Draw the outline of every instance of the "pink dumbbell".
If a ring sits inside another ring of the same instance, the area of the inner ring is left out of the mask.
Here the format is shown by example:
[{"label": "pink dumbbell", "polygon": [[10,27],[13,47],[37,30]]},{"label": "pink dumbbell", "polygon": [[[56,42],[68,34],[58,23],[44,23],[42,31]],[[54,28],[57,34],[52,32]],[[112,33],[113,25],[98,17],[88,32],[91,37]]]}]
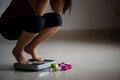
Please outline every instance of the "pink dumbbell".
[{"label": "pink dumbbell", "polygon": [[72,68],[72,64],[63,62],[62,62],[58,64],[59,66],[60,68],[61,66],[61,70],[65,71]]}]

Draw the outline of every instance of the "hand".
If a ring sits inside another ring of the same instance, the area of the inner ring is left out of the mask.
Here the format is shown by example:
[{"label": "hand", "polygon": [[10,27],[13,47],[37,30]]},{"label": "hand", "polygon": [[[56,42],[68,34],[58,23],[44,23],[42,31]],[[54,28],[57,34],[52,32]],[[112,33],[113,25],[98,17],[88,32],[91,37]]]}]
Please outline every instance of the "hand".
[{"label": "hand", "polygon": [[49,4],[50,0],[38,0],[36,8],[36,13],[41,16],[43,16],[43,15],[47,8]]},{"label": "hand", "polygon": [[63,13],[64,1],[65,0],[50,0],[50,3],[51,7],[55,13],[62,14]]},{"label": "hand", "polygon": [[50,0],[28,0],[32,8],[35,12],[36,14],[42,16],[47,8],[49,3],[50,3]]}]

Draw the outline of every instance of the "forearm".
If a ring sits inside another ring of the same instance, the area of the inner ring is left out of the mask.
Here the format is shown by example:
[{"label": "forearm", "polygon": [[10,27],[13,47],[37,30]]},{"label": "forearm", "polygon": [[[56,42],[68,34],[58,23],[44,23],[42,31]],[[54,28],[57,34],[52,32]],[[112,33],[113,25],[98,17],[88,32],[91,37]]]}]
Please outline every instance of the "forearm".
[{"label": "forearm", "polygon": [[50,3],[51,7],[55,13],[62,14],[63,12],[64,3],[63,0],[55,0],[57,1],[51,0]]},{"label": "forearm", "polygon": [[50,0],[38,0],[36,8],[36,13],[41,16],[43,16],[43,15],[47,8],[49,4]]}]

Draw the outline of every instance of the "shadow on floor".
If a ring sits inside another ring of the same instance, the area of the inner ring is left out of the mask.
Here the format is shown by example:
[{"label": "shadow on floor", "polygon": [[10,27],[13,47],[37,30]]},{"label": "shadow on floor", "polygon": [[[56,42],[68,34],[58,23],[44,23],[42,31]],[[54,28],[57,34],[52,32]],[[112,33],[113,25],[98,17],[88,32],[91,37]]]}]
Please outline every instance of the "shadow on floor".
[{"label": "shadow on floor", "polygon": [[13,65],[5,64],[1,64],[0,67],[0,71],[13,71],[14,69]]}]

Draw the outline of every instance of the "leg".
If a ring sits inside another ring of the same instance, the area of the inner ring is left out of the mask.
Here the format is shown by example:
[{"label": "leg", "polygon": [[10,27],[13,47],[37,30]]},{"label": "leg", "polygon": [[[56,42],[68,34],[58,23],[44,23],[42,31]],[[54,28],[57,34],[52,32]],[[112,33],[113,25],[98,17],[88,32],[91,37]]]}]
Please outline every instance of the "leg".
[{"label": "leg", "polygon": [[[56,19],[56,14],[53,16],[51,16],[51,13],[50,16],[52,18],[50,18],[47,20],[45,20],[45,22],[47,25],[44,26],[50,26],[46,28],[42,31],[43,32],[36,34],[38,33],[33,33],[35,32],[37,31],[33,31],[34,29],[39,30],[39,28],[35,28],[33,27],[24,29],[27,31],[23,31],[23,32],[20,37],[15,47],[12,52],[13,52],[13,54],[18,62],[24,64],[30,64],[29,60],[28,62],[23,52],[25,51],[30,54],[33,58],[34,59],[39,60],[37,61],[42,61],[45,59],[39,58],[38,54],[36,50],[36,46],[37,46],[43,41],[47,39],[57,32],[58,31],[60,26],[61,26],[61,21],[60,23],[61,17],[59,14],[60,19],[57,17]],[[39,23],[41,22],[33,20],[36,22],[39,22],[36,26],[39,25],[44,25],[42,24],[43,22],[42,20],[41,24]],[[46,18],[46,17],[48,18],[49,16],[47,16],[43,18],[47,19]],[[40,18],[35,19],[37,20]],[[52,19],[53,20],[48,20],[51,19]],[[31,32],[32,32],[32,33],[28,33]]]},{"label": "leg", "polygon": [[33,57],[33,59],[40,61],[41,61],[45,60],[43,58],[39,58],[38,54],[36,50],[36,45],[37,47],[40,43],[49,38],[53,35],[59,30],[61,25],[62,25],[62,19],[60,15],[55,13],[48,13],[43,16],[45,20],[45,27],[46,27],[43,31],[43,32],[39,34],[26,46],[24,50],[28,53]]},{"label": "leg", "polygon": [[[18,24],[22,24],[26,27],[23,27],[23,30],[21,34],[15,47],[12,52],[18,62],[22,64],[30,64],[30,63],[26,58],[24,54],[24,50],[25,46],[29,44],[40,32],[43,28],[45,21],[44,23],[44,18],[40,16],[31,16],[33,17],[24,18],[20,19],[22,20],[18,22],[21,22]],[[26,20],[22,23],[21,23],[23,19],[24,20]]]},{"label": "leg", "polygon": [[24,50],[28,53],[33,57],[33,59],[40,61],[41,61],[45,60],[43,58],[39,58],[38,54],[36,50],[36,48],[39,44],[45,40],[46,40],[56,33],[59,29],[61,27],[55,26],[57,27],[49,28],[45,28],[42,33],[38,34],[25,48]]},{"label": "leg", "polygon": [[24,54],[24,47],[38,34],[32,33],[28,33],[30,32],[23,31],[15,47],[12,52],[18,62],[22,64],[30,64],[29,60],[28,62]]}]

